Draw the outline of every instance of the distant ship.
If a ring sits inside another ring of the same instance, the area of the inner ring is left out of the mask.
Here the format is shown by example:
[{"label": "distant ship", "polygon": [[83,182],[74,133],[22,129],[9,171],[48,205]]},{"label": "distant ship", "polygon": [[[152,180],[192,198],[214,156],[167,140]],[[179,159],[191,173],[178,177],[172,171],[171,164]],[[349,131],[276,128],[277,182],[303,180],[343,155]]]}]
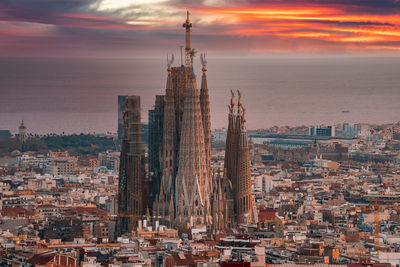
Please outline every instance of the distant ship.
[{"label": "distant ship", "polygon": [[350,113],[350,110],[342,110],[342,113]]}]

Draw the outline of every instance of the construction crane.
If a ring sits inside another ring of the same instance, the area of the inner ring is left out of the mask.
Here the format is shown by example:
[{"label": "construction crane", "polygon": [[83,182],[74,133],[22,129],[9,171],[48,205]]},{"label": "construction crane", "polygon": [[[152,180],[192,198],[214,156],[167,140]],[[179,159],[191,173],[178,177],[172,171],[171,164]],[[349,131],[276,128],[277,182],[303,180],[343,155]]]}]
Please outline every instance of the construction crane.
[{"label": "construction crane", "polygon": [[117,217],[130,218],[142,218],[146,216],[146,217],[150,219],[151,217],[152,219],[156,218],[156,219],[160,217],[154,216],[150,216],[150,210],[148,207],[146,210],[146,215],[142,214],[141,215],[135,214],[119,213],[118,212]]},{"label": "construction crane", "polygon": [[119,213],[118,212],[117,217],[130,218],[140,218],[144,216],[142,215],[128,214],[124,213]]}]

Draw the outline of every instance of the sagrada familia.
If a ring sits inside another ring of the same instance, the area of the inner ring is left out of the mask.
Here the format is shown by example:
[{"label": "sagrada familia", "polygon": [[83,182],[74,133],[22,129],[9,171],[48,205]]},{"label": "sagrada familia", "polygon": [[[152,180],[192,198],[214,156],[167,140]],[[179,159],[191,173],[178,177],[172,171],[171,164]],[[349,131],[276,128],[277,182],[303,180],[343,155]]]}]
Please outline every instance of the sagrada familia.
[{"label": "sagrada familia", "polygon": [[[174,56],[167,57],[167,77],[165,95],[157,95],[154,109],[149,111],[149,141],[148,164],[150,183],[148,207],[138,193],[143,187],[144,175],[143,158],[136,154],[139,150],[132,147],[136,145],[141,147],[140,137],[129,135],[139,129],[129,130],[135,123],[129,118],[129,114],[136,114],[134,110],[135,103],[127,103],[125,124],[122,145],[119,196],[119,210],[127,214],[118,220],[119,232],[130,231],[135,223],[137,217],[143,214],[146,209],[151,209],[154,216],[170,227],[177,228],[181,233],[196,229],[202,229],[210,233],[216,233],[235,228],[240,224],[255,223],[256,213],[251,186],[249,149],[244,107],[241,102],[241,92],[237,92],[238,99],[235,104],[236,95],[233,91],[229,107],[228,124],[224,170],[211,170],[211,130],[209,92],[207,82],[207,63],[205,54],[201,54],[202,74],[201,85],[199,91],[193,65],[195,51],[190,45],[191,24],[188,11],[186,21],[183,25],[186,32],[185,63],[180,66],[173,67]],[[130,150],[136,157],[129,160]],[[131,168],[138,168],[135,172]]]}]

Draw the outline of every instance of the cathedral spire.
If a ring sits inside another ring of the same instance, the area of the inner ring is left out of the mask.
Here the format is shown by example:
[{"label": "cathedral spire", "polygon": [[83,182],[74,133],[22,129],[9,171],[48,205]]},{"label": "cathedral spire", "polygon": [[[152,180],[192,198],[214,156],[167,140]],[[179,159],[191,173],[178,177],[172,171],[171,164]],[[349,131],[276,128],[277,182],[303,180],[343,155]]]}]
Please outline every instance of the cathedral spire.
[{"label": "cathedral spire", "polygon": [[183,23],[183,28],[187,29],[186,30],[186,39],[185,56],[186,54],[185,62],[185,66],[188,67],[190,66],[190,54],[191,50],[190,43],[190,35],[192,24],[190,21],[189,16],[189,11],[187,11],[187,18],[184,24]]},{"label": "cathedral spire", "polygon": [[202,70],[203,74],[202,75],[201,90],[207,90],[208,92],[207,78],[206,74],[207,70],[207,64],[206,57],[205,53],[202,53],[200,56],[202,66]]},{"label": "cathedral spire", "polygon": [[229,110],[228,121],[228,126],[226,142],[225,154],[224,167],[226,174],[233,184],[234,182],[235,184],[234,177],[234,172],[233,174],[236,158],[235,156],[234,158],[234,153],[235,145],[234,147],[236,136],[236,122],[235,109],[234,111],[235,105],[235,92],[231,90],[231,96],[230,105],[228,105]]},{"label": "cathedral spire", "polygon": [[[207,65],[206,56],[203,52],[200,56],[202,67],[202,72],[203,72],[202,76],[200,94],[200,102],[202,114],[202,120],[204,131],[205,150],[206,154],[206,161],[209,174],[211,178],[211,131],[210,110],[210,106],[208,89],[206,72],[207,70]],[[211,182],[208,186],[209,192],[212,192],[212,185]]]},{"label": "cathedral spire", "polygon": [[[197,89],[196,78],[193,72],[193,67],[189,78],[188,85],[185,96],[182,123],[182,128],[179,152],[179,157],[178,170],[175,183],[176,193],[175,192],[176,202],[175,200],[177,216],[176,221],[185,223],[180,225],[181,231],[184,228],[191,228],[206,224],[207,217],[205,215],[209,215],[208,188],[210,184],[210,175],[207,161],[202,113],[199,90]],[[193,62],[194,50],[190,53],[192,63]]]},{"label": "cathedral spire", "polygon": [[161,165],[163,169],[163,172],[161,180],[165,194],[171,194],[170,190],[172,189],[170,185],[173,184],[172,177],[174,173],[175,166],[174,155],[174,150],[175,140],[174,136],[175,128],[175,123],[174,116],[175,112],[174,101],[173,85],[172,74],[172,70],[171,66],[174,60],[174,56],[173,53],[171,57],[167,57],[167,69],[168,73],[166,87],[166,92],[164,106],[164,119],[163,123],[164,127],[162,140],[163,144],[161,158]]}]

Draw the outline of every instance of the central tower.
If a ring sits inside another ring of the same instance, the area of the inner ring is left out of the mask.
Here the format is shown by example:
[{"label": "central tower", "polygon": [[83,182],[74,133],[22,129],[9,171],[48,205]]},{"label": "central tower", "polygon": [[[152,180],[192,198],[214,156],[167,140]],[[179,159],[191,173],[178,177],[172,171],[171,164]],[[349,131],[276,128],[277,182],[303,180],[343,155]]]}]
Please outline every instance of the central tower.
[{"label": "central tower", "polygon": [[179,163],[175,186],[176,190],[176,224],[181,231],[204,226],[210,221],[209,189],[210,183],[210,177],[205,146],[205,139],[199,90],[197,88],[196,76],[193,71],[193,62],[194,52],[191,50],[191,68],[184,103],[184,108],[182,124],[181,141],[179,155]]},{"label": "central tower", "polygon": [[153,173],[153,188],[154,196],[153,211],[157,217],[162,218],[162,222],[175,227],[182,231],[209,225],[211,219],[210,210],[209,195],[212,189],[211,184],[211,154],[210,108],[207,81],[205,55],[201,55],[202,73],[201,90],[198,89],[193,64],[195,52],[191,47],[190,42],[192,24],[189,17],[189,11],[183,27],[185,31],[185,64],[173,68],[173,57],[167,57],[167,79],[165,95],[159,97],[163,103],[156,103],[154,111],[160,110],[157,118],[162,119],[157,125],[162,127],[161,131],[154,129],[151,133],[162,132],[155,140],[159,140],[160,144],[149,145],[149,156],[156,161],[149,167]]}]

